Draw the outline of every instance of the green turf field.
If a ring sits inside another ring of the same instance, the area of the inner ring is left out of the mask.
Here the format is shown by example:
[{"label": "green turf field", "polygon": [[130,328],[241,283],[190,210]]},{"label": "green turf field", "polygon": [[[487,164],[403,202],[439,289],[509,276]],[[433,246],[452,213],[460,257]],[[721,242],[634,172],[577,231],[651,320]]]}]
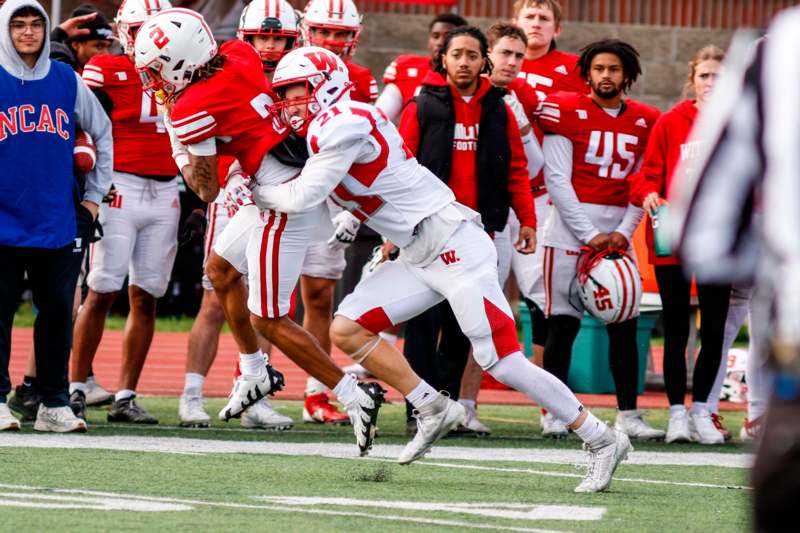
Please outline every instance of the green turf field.
[{"label": "green turf field", "polygon": [[[544,440],[538,435],[538,417],[532,408],[509,406],[481,406],[480,414],[497,435],[482,439],[452,438],[443,440],[427,459],[405,468],[391,462],[405,442],[403,406],[387,405],[381,413],[380,436],[370,458],[358,458],[349,427],[325,427],[301,423],[299,402],[273,402],[280,411],[296,419],[295,429],[281,433],[242,430],[237,422],[217,423],[209,431],[177,428],[177,398],[143,398],[142,403],[162,420],[160,426],[148,428],[106,425],[103,410],[90,410],[88,435],[37,435],[27,423],[21,433],[0,433],[0,531],[160,530],[165,531],[415,531],[480,529],[514,531],[638,532],[643,531],[743,531],[748,528],[747,447],[738,443],[714,447],[635,442],[636,452],[620,467],[609,493],[585,496],[572,493],[583,473],[579,440],[573,437],[560,442]],[[652,412],[649,419],[662,428],[666,425],[667,411]],[[730,414],[725,423],[738,434],[742,414]],[[209,413],[217,413],[224,401],[211,399],[206,406]],[[601,417],[611,419],[613,412],[600,410]]]}]

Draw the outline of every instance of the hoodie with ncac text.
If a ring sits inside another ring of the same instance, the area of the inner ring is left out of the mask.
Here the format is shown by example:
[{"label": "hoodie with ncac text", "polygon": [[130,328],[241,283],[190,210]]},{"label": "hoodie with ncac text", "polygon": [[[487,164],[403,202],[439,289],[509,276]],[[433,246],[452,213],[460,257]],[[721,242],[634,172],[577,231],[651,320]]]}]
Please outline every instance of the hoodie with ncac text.
[{"label": "hoodie with ncac text", "polygon": [[[69,66],[49,59],[50,46],[49,41],[50,22],[46,12],[36,0],[7,0],[0,9],[0,169],[0,245],[53,249],[68,245],[76,236],[75,204],[76,200],[87,200],[98,204],[111,186],[113,149],[110,121],[97,99]],[[30,7],[41,13],[46,25],[43,45],[34,67],[29,67],[17,52],[11,37],[10,22],[13,14],[23,7]],[[92,136],[97,150],[97,162],[94,170],[88,173],[84,198],[78,198],[78,185],[73,174],[73,153],[76,123]]]}]

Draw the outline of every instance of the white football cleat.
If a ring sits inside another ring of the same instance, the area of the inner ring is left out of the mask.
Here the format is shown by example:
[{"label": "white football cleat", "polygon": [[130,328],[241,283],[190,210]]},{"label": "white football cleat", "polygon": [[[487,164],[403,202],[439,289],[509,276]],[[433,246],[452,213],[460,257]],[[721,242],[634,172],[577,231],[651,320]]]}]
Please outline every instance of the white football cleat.
[{"label": "white football cleat", "polygon": [[[438,398],[422,412],[415,410],[414,415],[417,421],[417,433],[402,451],[398,459],[398,463],[406,465],[424,456],[431,448],[434,443],[460,424],[464,424],[466,420],[466,410],[463,405],[440,394],[440,398]],[[436,406],[432,404],[441,404]]]},{"label": "white football cleat", "polygon": [[226,422],[232,418],[238,418],[244,410],[253,405],[267,395],[282,390],[284,383],[283,375],[269,364],[265,364],[260,374],[256,375],[241,374],[236,380],[227,404],[219,413],[219,418]]},{"label": "white football cleat", "polygon": [[689,419],[685,410],[670,415],[665,441],[666,443],[681,442],[689,442],[692,440],[689,428]]},{"label": "white football cleat", "polygon": [[458,426],[455,432],[457,436],[470,436],[485,437],[491,435],[491,429],[479,420],[476,409],[465,406],[466,420],[462,425]]},{"label": "white football cleat", "polygon": [[188,396],[184,394],[180,397],[179,404],[179,424],[181,427],[200,428],[208,428],[211,424],[211,419],[204,409],[204,400],[202,396],[198,395],[194,395]]},{"label": "white football cleat", "polygon": [[92,379],[87,379],[85,393],[86,406],[97,407],[112,404],[114,399],[114,395],[105,389],[95,381]]},{"label": "white football cleat", "polygon": [[725,442],[724,436],[717,428],[714,423],[708,410],[701,409],[696,412],[690,412],[689,417],[689,428],[692,439],[699,443],[708,445],[721,444]]},{"label": "white football cleat", "polygon": [[4,403],[0,403],[0,431],[8,431],[6,430],[17,431],[21,428],[20,422],[11,412],[6,402],[2,402]]},{"label": "white football cleat", "polygon": [[244,411],[241,416],[241,427],[249,429],[262,429],[272,431],[282,431],[287,430],[293,427],[294,423],[293,419],[274,410],[266,398],[263,398]]},{"label": "white football cleat", "polygon": [[644,421],[643,417],[646,413],[639,410],[634,410],[630,411],[622,411],[618,412],[615,423],[615,429],[624,433],[629,437],[633,439],[650,440],[660,440],[665,438],[666,432],[662,430],[654,428]]},{"label": "white football cleat", "polygon": [[87,425],[85,421],[75,416],[71,408],[67,406],[48,408],[44,404],[40,404],[36,420],[34,424],[33,429],[37,431],[62,433],[77,432],[87,432]]},{"label": "white football cleat", "polygon": [[584,447],[589,453],[589,462],[586,478],[573,490],[577,493],[591,493],[604,491],[609,487],[614,473],[620,462],[627,459],[628,453],[634,450],[627,434],[617,430],[612,430],[614,434],[614,440],[609,443],[592,447],[585,443]]},{"label": "white football cleat", "polygon": [[344,405],[351,422],[361,457],[367,455],[372,447],[377,428],[377,418],[379,410],[384,401],[385,390],[376,383],[358,383],[356,387],[357,397],[354,401]]},{"label": "white football cleat", "polygon": [[559,439],[567,437],[569,432],[566,424],[552,415],[552,413],[548,412],[549,413],[540,415],[540,423],[542,431],[542,436],[545,437]]}]

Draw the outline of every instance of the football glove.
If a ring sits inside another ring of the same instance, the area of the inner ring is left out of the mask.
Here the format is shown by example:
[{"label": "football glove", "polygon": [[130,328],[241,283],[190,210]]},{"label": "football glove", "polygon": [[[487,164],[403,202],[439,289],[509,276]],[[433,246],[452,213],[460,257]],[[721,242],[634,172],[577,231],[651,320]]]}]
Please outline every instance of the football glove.
[{"label": "football glove", "polygon": [[232,218],[240,208],[249,205],[254,205],[253,193],[251,187],[254,182],[239,172],[230,176],[225,188],[224,205],[229,218]]},{"label": "football glove", "polygon": [[346,249],[349,245],[353,243],[357,234],[360,224],[359,220],[353,215],[349,211],[343,210],[333,218],[332,222],[334,227],[334,231],[333,235],[327,242],[328,246],[334,250],[341,250]]}]

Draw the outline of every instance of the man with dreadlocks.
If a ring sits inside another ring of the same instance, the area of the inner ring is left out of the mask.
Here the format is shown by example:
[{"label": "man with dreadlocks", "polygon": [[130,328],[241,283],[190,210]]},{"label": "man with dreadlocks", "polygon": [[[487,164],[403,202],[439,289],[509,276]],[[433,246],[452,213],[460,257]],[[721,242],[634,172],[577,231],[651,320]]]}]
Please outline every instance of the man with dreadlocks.
[{"label": "man with dreadlocks", "polygon": [[[659,111],[642,103],[622,97],[641,73],[637,51],[630,45],[615,38],[592,43],[583,48],[578,63],[581,74],[591,85],[589,95],[561,92],[550,95],[540,104],[539,121],[544,132],[545,182],[555,208],[551,213],[543,235],[546,303],[549,331],[544,352],[544,368],[566,383],[573,344],[579,330],[584,309],[577,294],[577,260],[582,252],[613,249],[631,252],[631,237],[643,215],[643,211],[629,203],[626,176],[637,167]],[[636,339],[637,319],[607,324],[611,371],[614,378],[619,411],[614,427],[634,438],[658,439],[664,437],[664,432],[650,427],[637,409],[637,391],[639,364]]]}]

